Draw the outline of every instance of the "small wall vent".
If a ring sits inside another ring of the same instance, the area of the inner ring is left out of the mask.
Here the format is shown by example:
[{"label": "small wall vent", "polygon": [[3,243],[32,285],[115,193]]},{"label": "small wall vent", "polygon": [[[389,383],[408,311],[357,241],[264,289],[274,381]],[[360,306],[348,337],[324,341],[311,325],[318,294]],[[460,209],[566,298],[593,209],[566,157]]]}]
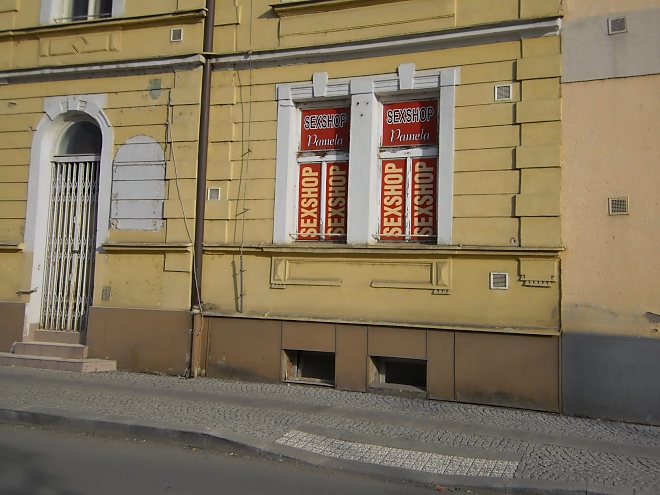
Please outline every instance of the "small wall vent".
[{"label": "small wall vent", "polygon": [[181,42],[183,37],[183,29],[181,28],[175,28],[171,30],[171,39],[170,37],[171,42]]},{"label": "small wall vent", "polygon": [[208,188],[207,199],[212,201],[216,201],[220,199],[220,188],[214,187],[210,187],[212,188]]},{"label": "small wall vent", "polygon": [[611,35],[616,34],[623,33],[627,32],[627,17],[617,17],[615,18],[608,18],[608,34]]},{"label": "small wall vent", "polygon": [[490,272],[490,290],[508,290],[508,273],[502,272]]},{"label": "small wall vent", "polygon": [[626,197],[621,197],[619,198],[609,198],[608,201],[609,215],[629,215],[629,199]]},{"label": "small wall vent", "polygon": [[502,85],[495,85],[495,101],[508,101],[512,100],[512,84],[506,84]]}]

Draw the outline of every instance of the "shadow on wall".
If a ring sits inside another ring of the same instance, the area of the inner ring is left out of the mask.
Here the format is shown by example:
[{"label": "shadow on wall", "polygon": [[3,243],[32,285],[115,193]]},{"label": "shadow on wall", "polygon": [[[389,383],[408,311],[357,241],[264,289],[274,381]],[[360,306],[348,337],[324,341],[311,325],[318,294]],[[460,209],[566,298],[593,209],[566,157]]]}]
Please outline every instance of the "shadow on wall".
[{"label": "shadow on wall", "polygon": [[565,333],[563,337],[562,353],[563,369],[563,412],[572,415],[603,419],[619,420],[660,426],[660,343],[660,339],[591,334]]}]

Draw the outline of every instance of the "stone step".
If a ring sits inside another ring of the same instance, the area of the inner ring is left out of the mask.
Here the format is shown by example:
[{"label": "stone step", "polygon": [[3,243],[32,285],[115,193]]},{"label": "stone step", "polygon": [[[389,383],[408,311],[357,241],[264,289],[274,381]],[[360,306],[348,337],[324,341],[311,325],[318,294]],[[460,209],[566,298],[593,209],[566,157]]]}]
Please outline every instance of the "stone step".
[{"label": "stone step", "polygon": [[86,333],[78,332],[55,331],[49,330],[35,330],[34,334],[32,337],[32,341],[39,342],[44,342],[66,344],[84,344],[86,339]]},{"label": "stone step", "polygon": [[65,344],[46,342],[34,342],[15,342],[13,350],[14,354],[28,356],[41,356],[54,357],[66,359],[86,359],[88,354],[88,347],[80,344]]},{"label": "stone step", "polygon": [[28,356],[9,353],[0,353],[0,365],[7,366],[16,366],[67,371],[88,372],[116,371],[116,361],[97,359],[66,359],[44,356]]}]

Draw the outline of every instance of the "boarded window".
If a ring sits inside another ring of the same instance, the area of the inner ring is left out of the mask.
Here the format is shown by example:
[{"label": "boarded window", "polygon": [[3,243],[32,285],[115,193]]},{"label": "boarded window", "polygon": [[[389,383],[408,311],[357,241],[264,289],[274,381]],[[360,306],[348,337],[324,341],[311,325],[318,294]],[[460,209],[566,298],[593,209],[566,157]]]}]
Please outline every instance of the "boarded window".
[{"label": "boarded window", "polygon": [[163,209],[166,185],[165,180],[166,164],[162,148],[154,139],[146,136],[137,136],[130,139],[118,149],[113,165],[113,174],[111,216],[111,229],[118,230],[129,230],[160,231],[164,226]]},{"label": "boarded window", "polygon": [[347,233],[348,195],[348,155],[350,132],[350,109],[342,107],[301,110],[301,130],[298,160],[299,166],[297,213],[297,232],[296,239],[300,241],[345,241]]},{"label": "boarded window", "polygon": [[438,141],[438,100],[420,100],[383,104],[383,113],[380,173],[380,220],[379,239],[383,241],[404,241],[433,242],[437,241]]}]

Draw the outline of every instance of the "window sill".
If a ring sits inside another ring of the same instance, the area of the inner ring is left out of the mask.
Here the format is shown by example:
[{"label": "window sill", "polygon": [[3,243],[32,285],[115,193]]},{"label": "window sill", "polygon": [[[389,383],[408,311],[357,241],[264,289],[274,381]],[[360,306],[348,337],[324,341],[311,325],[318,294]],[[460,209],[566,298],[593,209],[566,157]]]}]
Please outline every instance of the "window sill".
[{"label": "window sill", "polygon": [[192,251],[192,243],[162,243],[140,242],[107,242],[102,244],[103,249],[107,252],[118,253],[128,253],[132,252],[143,253],[188,252]]},{"label": "window sill", "polygon": [[341,10],[345,9],[405,1],[409,0],[294,0],[270,5],[279,17],[317,13]]},{"label": "window sill", "polygon": [[352,245],[315,242],[303,242],[292,244],[251,244],[247,245],[233,244],[204,244],[204,253],[211,254],[234,253],[239,251],[250,252],[306,254],[349,254],[353,255],[370,254],[419,255],[491,255],[507,254],[519,256],[542,256],[555,257],[566,248],[561,247],[537,247],[479,246],[447,245],[437,245],[402,243],[382,243],[371,245]]}]

